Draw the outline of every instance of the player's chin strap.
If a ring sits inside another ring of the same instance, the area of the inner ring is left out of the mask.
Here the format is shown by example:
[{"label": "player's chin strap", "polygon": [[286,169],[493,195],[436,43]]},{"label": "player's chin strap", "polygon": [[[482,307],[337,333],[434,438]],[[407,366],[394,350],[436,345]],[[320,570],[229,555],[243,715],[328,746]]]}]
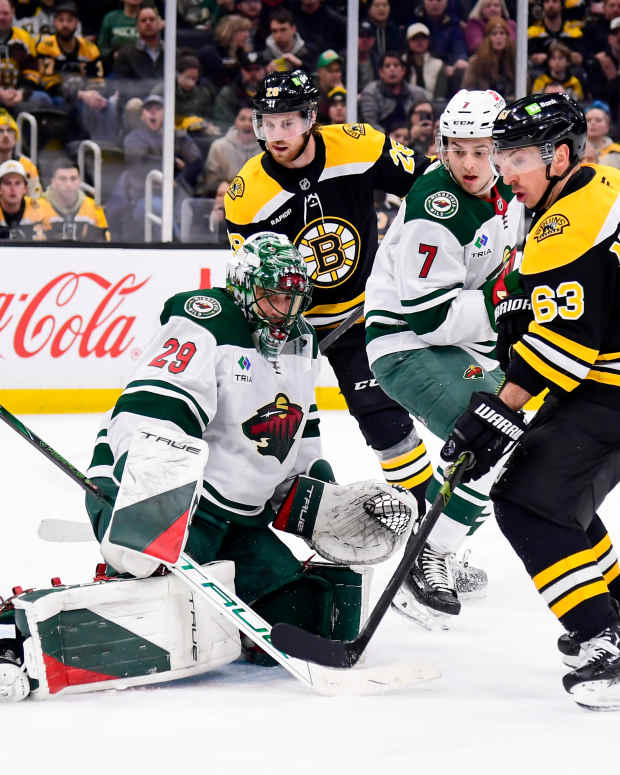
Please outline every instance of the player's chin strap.
[{"label": "player's chin strap", "polygon": [[560,175],[550,175],[551,162],[546,165],[546,178],[549,182],[538,202],[532,208],[534,212],[538,212],[539,208],[545,203],[555,185],[566,178],[575,168],[579,163],[579,159],[572,161],[568,168]]}]

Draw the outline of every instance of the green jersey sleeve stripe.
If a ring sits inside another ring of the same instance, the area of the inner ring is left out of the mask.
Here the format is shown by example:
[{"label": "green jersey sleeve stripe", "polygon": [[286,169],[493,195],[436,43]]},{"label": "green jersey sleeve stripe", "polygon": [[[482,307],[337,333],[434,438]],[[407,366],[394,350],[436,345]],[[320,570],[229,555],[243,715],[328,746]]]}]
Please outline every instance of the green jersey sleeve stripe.
[{"label": "green jersey sleeve stripe", "polygon": [[226,498],[218,492],[216,488],[204,480],[203,486],[207,493],[218,503],[229,509],[239,512],[250,513],[254,515],[258,515],[262,512],[263,508],[262,506],[257,506],[244,504],[230,500]]},{"label": "green jersey sleeve stripe", "polygon": [[428,294],[409,300],[403,299],[401,303],[403,307],[433,307],[444,302],[446,297],[451,298],[457,295],[459,289],[463,287],[463,283],[458,283],[442,288],[438,289]]},{"label": "green jersey sleeve stripe", "polygon": [[302,438],[314,438],[320,436],[319,423],[319,419],[314,420],[309,420],[307,421],[303,431]]},{"label": "green jersey sleeve stripe", "polygon": [[[403,325],[393,325],[377,323],[372,323],[366,327],[365,335],[367,344],[377,338],[392,334],[399,334],[403,332]],[[402,324],[406,325],[405,320]]]},{"label": "green jersey sleeve stripe", "polygon": [[114,463],[114,457],[111,449],[106,442],[101,442],[95,445],[92,459],[89,468],[95,466],[112,466]]},{"label": "green jersey sleeve stripe", "polygon": [[446,319],[451,306],[451,299],[440,305],[427,310],[409,314],[406,318],[411,330],[420,336],[434,331],[442,325]]},{"label": "green jersey sleeve stripe", "polygon": [[123,393],[117,402],[112,415],[112,419],[123,412],[174,423],[184,432],[197,438],[202,438],[202,429],[199,421],[184,399],[158,394],[156,395],[147,391],[139,391],[131,393]]},{"label": "green jersey sleeve stripe", "polygon": [[129,383],[125,389],[126,390],[136,387],[147,387],[151,386],[169,391],[175,392],[185,397],[194,407],[197,413],[200,417],[205,427],[209,424],[209,419],[204,410],[196,400],[192,394],[175,385],[162,380],[136,380]]}]

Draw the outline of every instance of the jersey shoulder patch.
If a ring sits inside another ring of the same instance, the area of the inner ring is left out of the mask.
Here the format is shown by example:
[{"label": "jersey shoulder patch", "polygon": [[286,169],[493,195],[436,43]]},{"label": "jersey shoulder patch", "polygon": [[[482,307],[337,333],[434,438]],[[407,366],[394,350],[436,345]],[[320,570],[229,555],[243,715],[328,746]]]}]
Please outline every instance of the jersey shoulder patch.
[{"label": "jersey shoulder patch", "polygon": [[252,223],[257,213],[282,191],[280,184],[265,171],[262,165],[263,153],[259,153],[247,161],[232,180],[225,197],[225,215],[227,220],[234,224],[245,225]]},{"label": "jersey shoulder patch", "polygon": [[525,275],[534,274],[560,268],[576,260],[589,251],[596,243],[612,208],[620,209],[620,172],[610,167],[591,165],[595,172],[594,177],[577,190],[561,198],[534,223],[528,235],[520,271]]},{"label": "jersey shoulder patch", "polygon": [[216,340],[217,345],[233,345],[252,348],[253,344],[249,327],[241,311],[228,292],[224,288],[200,289],[177,294],[166,301],[160,317],[163,326],[173,317],[184,317],[206,329],[213,335]]},{"label": "jersey shoulder patch", "polygon": [[381,156],[385,141],[385,135],[368,124],[360,123],[358,124],[346,124],[328,125],[320,128],[320,134],[324,141],[326,157],[325,166],[330,167],[361,163],[374,164]]}]

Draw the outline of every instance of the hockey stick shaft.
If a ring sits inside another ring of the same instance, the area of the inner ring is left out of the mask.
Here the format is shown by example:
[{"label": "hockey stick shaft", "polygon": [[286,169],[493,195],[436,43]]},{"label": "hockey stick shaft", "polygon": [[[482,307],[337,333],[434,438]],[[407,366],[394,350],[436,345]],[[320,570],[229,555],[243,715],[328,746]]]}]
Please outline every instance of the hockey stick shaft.
[{"label": "hockey stick shaft", "polygon": [[323,338],[319,343],[319,349],[322,354],[338,339],[352,327],[363,313],[364,304],[362,303],[353,308],[344,320],[332,331]]},{"label": "hockey stick shaft", "polygon": [[[388,669],[372,671],[360,676],[350,672],[328,670],[290,656],[274,646],[271,641],[272,626],[248,606],[235,594],[185,553],[181,553],[179,561],[173,564],[165,563],[169,570],[200,595],[233,625],[240,630],[302,683],[322,694],[338,694],[344,691],[359,693],[375,692],[382,681],[384,686],[411,683],[436,677],[436,673],[430,670],[417,669],[405,674],[401,671]],[[93,482],[35,434],[0,404],[0,417],[11,427],[82,488],[108,504],[113,505],[111,499],[101,492]]]},{"label": "hockey stick shaft", "polygon": [[388,609],[395,595],[424,545],[428,536],[451,497],[453,492],[460,483],[466,470],[470,467],[472,459],[471,453],[464,453],[450,468],[443,484],[430,509],[424,517],[418,530],[409,537],[402,558],[367,620],[354,640],[350,641],[337,641],[314,635],[292,625],[283,623],[275,625],[272,632],[273,643],[279,648],[296,657],[330,667],[352,667],[358,661]]}]

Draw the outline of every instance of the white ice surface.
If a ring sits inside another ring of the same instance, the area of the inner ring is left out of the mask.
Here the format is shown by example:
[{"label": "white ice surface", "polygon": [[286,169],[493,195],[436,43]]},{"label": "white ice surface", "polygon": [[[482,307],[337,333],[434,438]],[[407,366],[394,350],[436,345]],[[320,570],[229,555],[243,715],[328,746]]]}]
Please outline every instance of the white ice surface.
[{"label": "white ice surface", "polygon": [[[279,668],[267,669],[236,663],[197,679],[156,687],[0,705],[0,773],[46,775],[153,774],[189,771],[206,775],[290,775],[297,772],[318,775],[428,775],[581,774],[618,771],[620,713],[593,713],[581,709],[564,693],[560,681],[563,671],[555,645],[561,627],[543,604],[517,558],[492,522],[488,522],[471,542],[472,562],[486,568],[491,581],[487,598],[467,604],[449,632],[427,633],[389,611],[369,649],[368,664],[408,658],[434,662],[442,670],[442,678],[405,693],[359,698],[325,698],[314,695]],[[44,516],[86,520],[81,490],[7,426],[0,423],[1,474],[0,593],[7,596],[12,586],[48,586],[53,575],[70,584],[90,579],[98,557],[97,544],[50,544],[36,538],[37,523]],[[346,413],[327,412],[321,421],[325,451],[342,483],[380,475],[377,463]],[[22,418],[33,431],[80,469],[86,469],[99,419],[96,415],[28,416]],[[613,536],[620,540],[614,493],[601,512]],[[397,559],[376,570],[373,597],[378,596]]]}]

